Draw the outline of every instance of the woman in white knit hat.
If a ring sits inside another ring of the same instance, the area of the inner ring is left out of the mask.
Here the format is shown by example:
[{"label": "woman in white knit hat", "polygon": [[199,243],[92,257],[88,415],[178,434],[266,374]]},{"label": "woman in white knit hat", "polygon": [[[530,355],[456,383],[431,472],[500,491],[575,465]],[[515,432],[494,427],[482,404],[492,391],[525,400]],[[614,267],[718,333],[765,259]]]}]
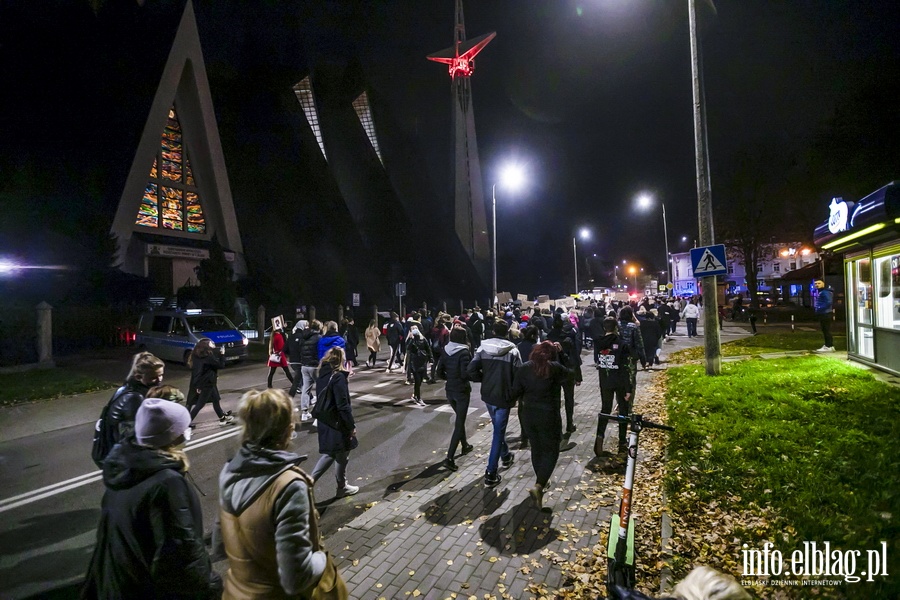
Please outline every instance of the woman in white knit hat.
[{"label": "woman in white knit hat", "polygon": [[213,570],[204,543],[201,507],[197,495],[184,476],[189,466],[182,446],[190,436],[190,414],[184,406],[162,398],[146,398],[136,412],[134,434],[113,447],[103,464],[103,479],[106,489],[102,502],[96,544],[85,582],[82,598],[213,598],[221,595],[221,580]]}]

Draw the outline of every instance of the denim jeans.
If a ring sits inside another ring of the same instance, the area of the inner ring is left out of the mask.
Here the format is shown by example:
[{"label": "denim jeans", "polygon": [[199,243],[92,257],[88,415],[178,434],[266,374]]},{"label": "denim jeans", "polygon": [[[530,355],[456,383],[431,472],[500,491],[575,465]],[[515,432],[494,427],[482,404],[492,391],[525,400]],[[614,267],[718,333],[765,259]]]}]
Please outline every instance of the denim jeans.
[{"label": "denim jeans", "polygon": [[689,337],[694,337],[698,336],[697,329],[698,318],[686,318],[686,322],[687,326],[688,334]]},{"label": "denim jeans", "polygon": [[334,464],[336,464],[335,476],[336,480],[337,488],[339,492],[345,488],[347,484],[346,477],[346,469],[349,459],[350,451],[340,451],[330,454],[322,454],[314,468],[311,476],[315,482]]},{"label": "denim jeans", "polygon": [[489,455],[487,469],[487,473],[496,474],[498,469],[500,458],[508,457],[511,454],[506,441],[506,431],[510,414],[510,409],[497,407],[486,403],[486,407],[492,421],[493,435],[491,449]]}]

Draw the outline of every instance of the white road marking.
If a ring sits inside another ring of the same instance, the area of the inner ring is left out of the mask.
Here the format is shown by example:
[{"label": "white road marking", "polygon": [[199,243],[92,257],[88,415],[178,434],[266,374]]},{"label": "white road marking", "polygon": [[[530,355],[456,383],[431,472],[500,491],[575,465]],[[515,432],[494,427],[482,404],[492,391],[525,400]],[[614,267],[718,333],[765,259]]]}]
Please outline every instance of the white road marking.
[{"label": "white road marking", "polygon": [[379,388],[387,386],[392,384],[396,382],[392,382],[388,381],[390,382],[384,382],[373,385],[372,387],[377,388]]},{"label": "white road marking", "polygon": [[[0,501],[0,513],[25,505],[86,485],[102,480],[102,473],[99,469],[85,474]],[[228,438],[238,435],[241,431],[239,427],[232,427],[227,430],[189,442],[184,449],[188,451],[221,441]]]}]

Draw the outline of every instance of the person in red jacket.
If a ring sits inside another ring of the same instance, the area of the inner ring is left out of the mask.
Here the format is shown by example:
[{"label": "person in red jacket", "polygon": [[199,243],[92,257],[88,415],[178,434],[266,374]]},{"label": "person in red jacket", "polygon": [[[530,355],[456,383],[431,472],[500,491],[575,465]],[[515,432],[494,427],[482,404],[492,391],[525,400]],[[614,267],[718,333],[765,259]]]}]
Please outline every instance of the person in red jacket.
[{"label": "person in red jacket", "polygon": [[286,349],[286,336],[282,328],[273,329],[272,335],[269,342],[269,359],[267,363],[269,370],[267,382],[267,387],[272,389],[273,377],[278,367],[282,368],[288,380],[293,384],[293,377],[288,367],[288,361]]}]

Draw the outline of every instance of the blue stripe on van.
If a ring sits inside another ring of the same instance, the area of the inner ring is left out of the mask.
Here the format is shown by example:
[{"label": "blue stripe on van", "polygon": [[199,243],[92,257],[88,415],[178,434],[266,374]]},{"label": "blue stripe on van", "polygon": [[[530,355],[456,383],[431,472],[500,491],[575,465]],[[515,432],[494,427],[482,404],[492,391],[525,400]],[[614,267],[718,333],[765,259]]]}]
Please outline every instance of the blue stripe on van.
[{"label": "blue stripe on van", "polygon": [[207,337],[217,344],[229,342],[242,342],[243,336],[237,330],[225,330],[221,331],[215,332],[194,333],[199,337]]}]

